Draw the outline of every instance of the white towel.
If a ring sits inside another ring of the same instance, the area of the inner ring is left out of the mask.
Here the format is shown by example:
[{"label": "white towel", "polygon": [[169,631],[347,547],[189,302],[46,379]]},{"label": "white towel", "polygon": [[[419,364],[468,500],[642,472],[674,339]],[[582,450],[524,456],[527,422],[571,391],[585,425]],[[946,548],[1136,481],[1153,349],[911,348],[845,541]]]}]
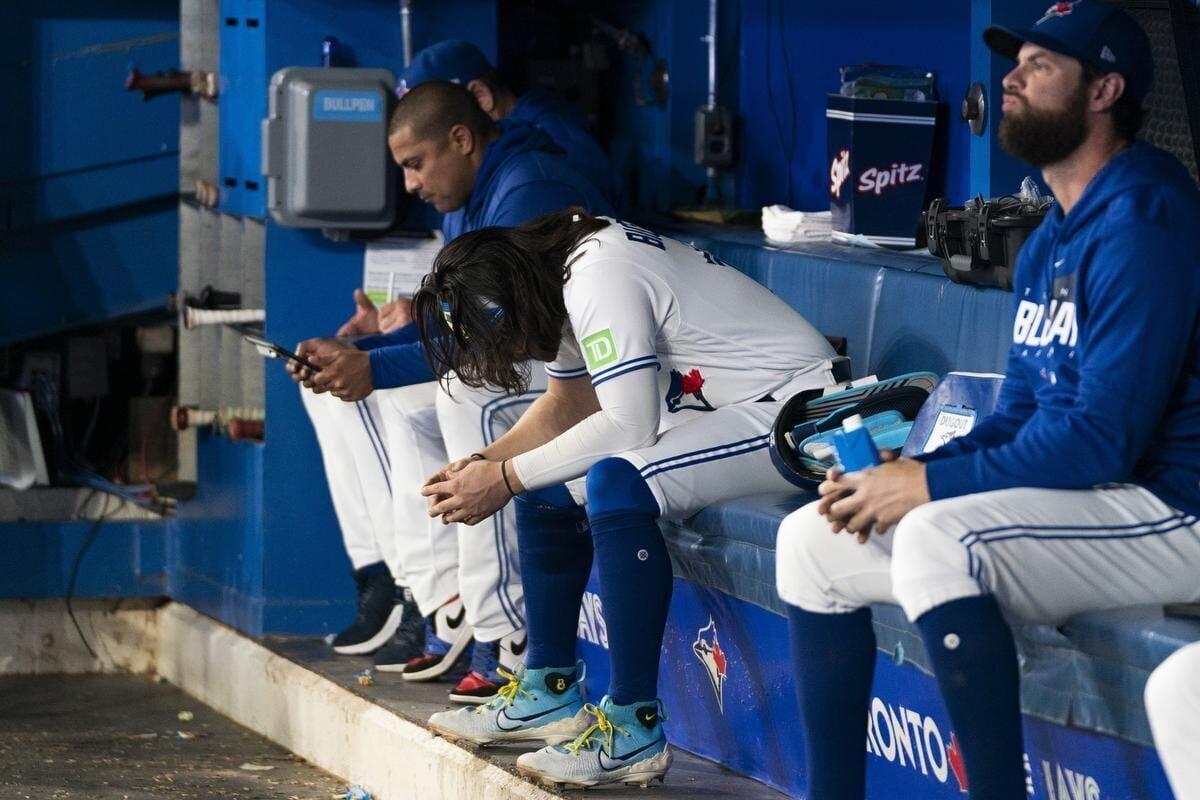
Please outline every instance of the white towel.
[{"label": "white towel", "polygon": [[770,241],[784,244],[803,241],[822,240],[829,240],[832,232],[832,220],[830,211],[797,211],[783,205],[765,206],[762,211],[762,225],[764,233]]}]

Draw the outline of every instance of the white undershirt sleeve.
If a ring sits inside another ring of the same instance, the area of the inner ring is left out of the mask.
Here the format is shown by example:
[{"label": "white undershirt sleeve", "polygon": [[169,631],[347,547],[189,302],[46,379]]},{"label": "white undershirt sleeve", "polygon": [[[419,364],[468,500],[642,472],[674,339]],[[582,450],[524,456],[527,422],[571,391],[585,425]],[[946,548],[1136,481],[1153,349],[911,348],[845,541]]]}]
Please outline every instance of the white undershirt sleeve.
[{"label": "white undershirt sleeve", "polygon": [[[574,273],[564,292],[573,331],[602,410],[596,412],[546,444],[513,458],[512,464],[522,484],[529,490],[543,488],[582,476],[595,463],[605,457],[645,446],[655,440],[659,428],[661,400],[657,375],[659,367],[656,345],[658,335],[653,286],[635,266],[613,258]],[[561,356],[554,366],[560,371],[569,368]]]}]

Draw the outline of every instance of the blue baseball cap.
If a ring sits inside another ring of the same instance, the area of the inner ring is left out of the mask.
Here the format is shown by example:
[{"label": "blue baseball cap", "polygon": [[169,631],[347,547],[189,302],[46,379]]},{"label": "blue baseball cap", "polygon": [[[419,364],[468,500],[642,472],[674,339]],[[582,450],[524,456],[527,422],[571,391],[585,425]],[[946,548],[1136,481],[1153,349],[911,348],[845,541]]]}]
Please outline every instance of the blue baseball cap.
[{"label": "blue baseball cap", "polygon": [[1128,89],[1139,102],[1144,101],[1153,82],[1154,65],[1149,39],[1139,23],[1127,12],[1099,0],[1073,0],[1069,2],[1056,2],[1028,29],[1016,29],[1003,26],[991,26],[983,32],[985,44],[998,54],[1016,60],[1021,46],[1027,42],[1073,58],[1105,74],[1115,71],[1124,77]]},{"label": "blue baseball cap", "polygon": [[402,94],[422,83],[435,80],[449,81],[463,86],[492,69],[492,65],[478,47],[468,42],[460,40],[445,40],[425,48],[419,52],[408,67],[403,70],[397,85],[397,94]]}]

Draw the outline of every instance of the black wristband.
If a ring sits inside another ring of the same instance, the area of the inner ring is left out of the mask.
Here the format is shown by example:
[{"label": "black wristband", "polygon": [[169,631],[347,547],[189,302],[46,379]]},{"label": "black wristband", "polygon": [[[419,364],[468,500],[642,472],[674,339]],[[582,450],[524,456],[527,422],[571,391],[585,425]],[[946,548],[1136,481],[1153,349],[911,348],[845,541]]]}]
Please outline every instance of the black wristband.
[{"label": "black wristband", "polygon": [[501,468],[503,481],[511,496],[515,498],[516,494],[513,490],[508,478],[506,469],[507,459],[501,461]]}]

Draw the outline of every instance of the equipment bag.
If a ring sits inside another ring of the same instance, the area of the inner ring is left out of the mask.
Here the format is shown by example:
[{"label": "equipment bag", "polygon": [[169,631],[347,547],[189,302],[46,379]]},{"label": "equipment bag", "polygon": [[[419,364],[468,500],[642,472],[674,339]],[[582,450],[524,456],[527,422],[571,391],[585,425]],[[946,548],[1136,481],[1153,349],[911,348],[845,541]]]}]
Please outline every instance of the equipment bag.
[{"label": "equipment bag", "polygon": [[772,427],[769,449],[773,463],[783,477],[800,488],[813,489],[818,485],[834,462],[834,453],[828,443],[833,432],[840,430],[843,420],[854,414],[861,415],[879,449],[897,449],[903,445],[922,406],[938,382],[938,375],[928,372],[916,372],[858,386],[846,386],[840,390],[818,389],[797,393],[785,403]]}]

